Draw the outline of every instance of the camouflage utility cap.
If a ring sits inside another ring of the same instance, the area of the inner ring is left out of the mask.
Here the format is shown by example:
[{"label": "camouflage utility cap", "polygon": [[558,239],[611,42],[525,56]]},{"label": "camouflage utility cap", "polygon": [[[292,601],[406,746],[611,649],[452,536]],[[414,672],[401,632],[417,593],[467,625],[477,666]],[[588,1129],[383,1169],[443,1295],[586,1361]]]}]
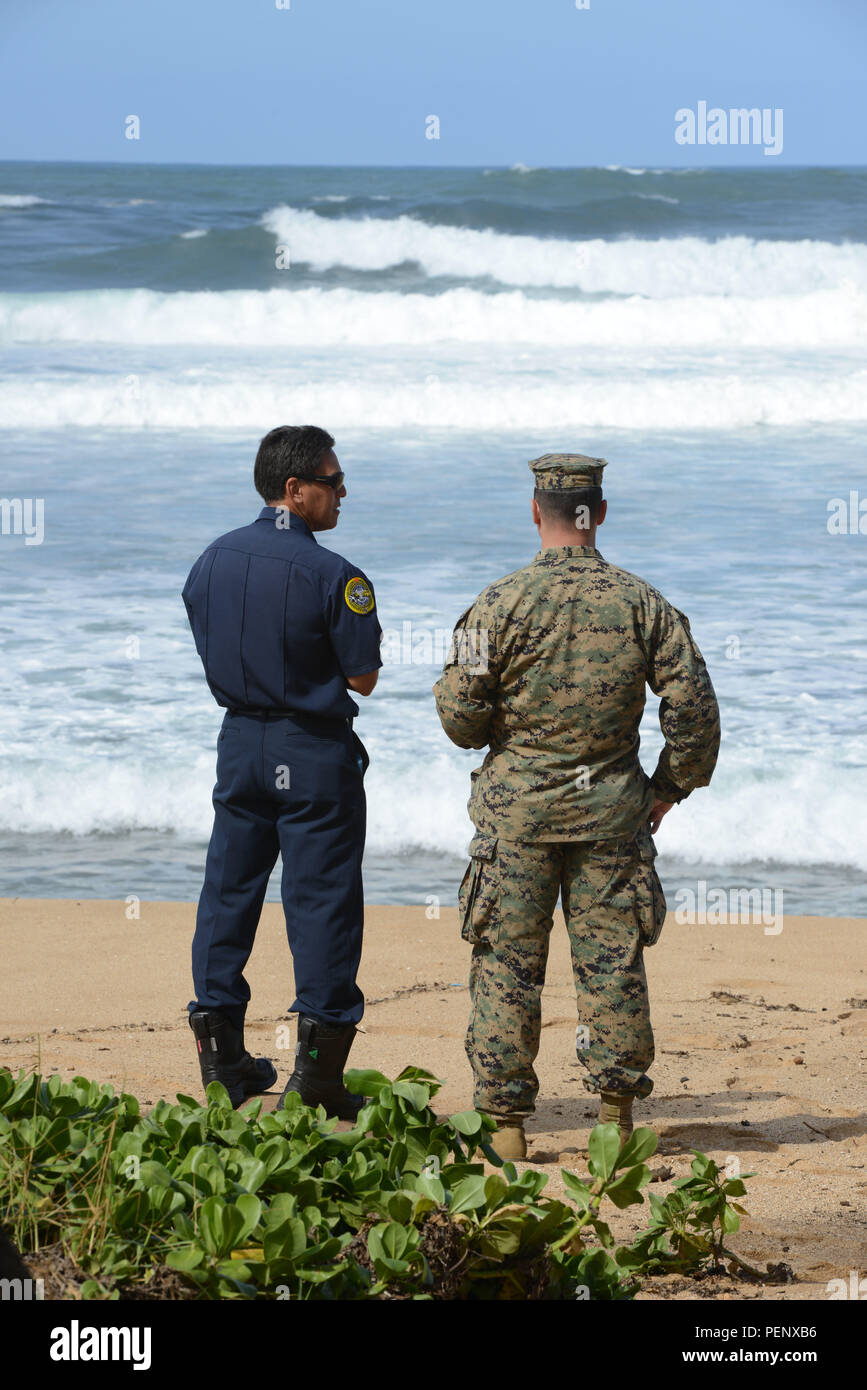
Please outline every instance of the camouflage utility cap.
[{"label": "camouflage utility cap", "polygon": [[546,491],[564,491],[602,485],[602,471],[606,466],[607,460],[577,454],[555,453],[529,461],[529,466],[534,475],[536,489]]}]

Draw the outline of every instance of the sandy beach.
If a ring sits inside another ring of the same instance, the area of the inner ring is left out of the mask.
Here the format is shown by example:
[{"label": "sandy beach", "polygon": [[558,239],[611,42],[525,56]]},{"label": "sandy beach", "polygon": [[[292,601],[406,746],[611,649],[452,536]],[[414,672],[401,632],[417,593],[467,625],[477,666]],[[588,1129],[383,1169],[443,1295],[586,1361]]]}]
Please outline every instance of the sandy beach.
[{"label": "sandy beach", "polygon": [[[828,1299],[827,1282],[863,1268],[867,1243],[867,1148],[864,1107],[867,977],[863,963],[864,918],[788,917],[779,935],[766,935],[760,925],[683,926],[670,913],[659,943],[646,953],[657,1048],[654,1094],[636,1106],[636,1123],[650,1124],[660,1136],[659,1154],[650,1161],[659,1194],[688,1172],[693,1147],[748,1174],[745,1219],[731,1246],[753,1266],[788,1262],[798,1282],[759,1288],[721,1278],[706,1289],[673,1276],[651,1280],[640,1298],[698,1297]],[[128,920],[124,902],[50,899],[0,899],[5,983],[0,1065],[71,1076],[78,1074],[133,1092],[146,1108],[179,1092],[202,1096],[198,1066],[184,1007],[189,995],[189,947],[195,920],[194,904],[142,902],[138,919]],[[460,937],[454,908],[429,921],[422,907],[370,906],[366,912],[365,948],[359,980],[368,1004],[349,1065],[377,1068],[393,1078],[409,1063],[428,1069],[444,1082],[434,1104],[441,1115],[472,1107],[471,1079],[462,1044],[468,1015],[468,948]],[[535,1116],[528,1124],[529,1162],[550,1174],[548,1193],[562,1192],[561,1166],[582,1172],[597,1100],[584,1090],[574,1049],[575,1007],[565,926],[557,914],[543,999],[543,1036],[537,1068],[542,1086]],[[295,1029],[285,1012],[291,1000],[291,966],[279,905],[266,905],[247,975],[253,994],[248,1013],[247,1043],[254,1052],[273,1057],[283,1083],[291,1067]],[[647,1206],[613,1214],[612,1229],[623,1240],[646,1224]],[[278,1089],[264,1103],[273,1108]]]}]

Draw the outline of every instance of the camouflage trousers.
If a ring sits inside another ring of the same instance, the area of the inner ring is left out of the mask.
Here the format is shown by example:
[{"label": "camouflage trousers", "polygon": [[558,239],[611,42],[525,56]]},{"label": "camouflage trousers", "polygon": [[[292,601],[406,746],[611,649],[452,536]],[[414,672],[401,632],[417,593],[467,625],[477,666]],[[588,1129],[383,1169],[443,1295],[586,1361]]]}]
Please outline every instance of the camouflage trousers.
[{"label": "camouflage trousers", "polygon": [[554,910],[561,896],[569,939],[578,1010],[576,1052],[586,1091],[648,1096],[654,1085],[646,1073],[655,1056],[642,949],[658,940],[665,917],[665,897],[654,866],[656,851],[648,826],[634,836],[610,842],[521,843],[476,834],[470,845],[470,861],[459,890],[460,933],[473,946],[470,973],[471,1010],[465,1045],[474,1078],[474,1107],[496,1115],[527,1116],[533,1113],[539,1086],[534,1066],[540,1042],[541,1003]]}]

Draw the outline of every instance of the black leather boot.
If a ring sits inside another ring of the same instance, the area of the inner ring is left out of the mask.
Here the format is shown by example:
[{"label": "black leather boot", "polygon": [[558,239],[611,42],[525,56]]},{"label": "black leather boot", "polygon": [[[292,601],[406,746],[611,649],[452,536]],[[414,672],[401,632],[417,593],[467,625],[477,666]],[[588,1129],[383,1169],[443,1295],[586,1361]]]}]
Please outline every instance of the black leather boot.
[{"label": "black leather boot", "polygon": [[348,1092],[343,1083],[343,1069],[357,1031],[353,1024],[341,1026],[327,1025],[299,1014],[298,1033],[295,1056],[295,1066],[276,1108],[281,1109],[286,1096],[291,1090],[299,1093],[305,1105],[312,1106],[324,1105],[327,1116],[354,1121],[367,1101],[366,1097]]},{"label": "black leather boot", "polygon": [[204,1089],[213,1081],[218,1081],[224,1085],[235,1108],[250,1096],[267,1091],[277,1081],[277,1071],[273,1064],[265,1058],[254,1058],[245,1050],[243,1029],[237,1030],[225,1015],[217,1010],[195,1011],[189,1018],[196,1040]]}]

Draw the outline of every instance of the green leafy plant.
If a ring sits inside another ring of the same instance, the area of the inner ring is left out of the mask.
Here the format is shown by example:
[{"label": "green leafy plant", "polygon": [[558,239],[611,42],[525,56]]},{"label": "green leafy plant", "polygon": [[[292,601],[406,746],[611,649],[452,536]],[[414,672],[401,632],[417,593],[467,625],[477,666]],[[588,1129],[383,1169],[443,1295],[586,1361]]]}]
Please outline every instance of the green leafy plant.
[{"label": "green leafy plant", "polygon": [[746,1214],[742,1205],[730,1199],[747,1194],[743,1177],[753,1177],[753,1172],[739,1177],[727,1177],[713,1160],[696,1149],[690,1151],[695,1155],[691,1167],[692,1176],[675,1182],[671,1193],[663,1199],[649,1194],[652,1218],[649,1228],[626,1250],[620,1253],[619,1262],[625,1267],[664,1271],[677,1270],[683,1272],[719,1264],[725,1256],[754,1278],[763,1279],[763,1275],[729,1248],[725,1243],[727,1235],[739,1230],[740,1216]]},{"label": "green leafy plant", "polygon": [[212,1082],[203,1105],[182,1093],[143,1116],[135,1098],[89,1081],[0,1071],[0,1217],[26,1256],[58,1244],[83,1272],[82,1299],[130,1297],[169,1270],[194,1297],[213,1299],[633,1299],[643,1274],[661,1268],[694,1269],[726,1252],[722,1237],[737,1228],[739,1180],[724,1179],[710,1159],[698,1154],[692,1175],[663,1201],[651,1196],[652,1226],[630,1245],[618,1248],[599,1209],[608,1201],[617,1209],[643,1202],[656,1135],[638,1128],[621,1151],[615,1125],[597,1125],[590,1136],[587,1180],[563,1169],[564,1200],[543,1195],[548,1175],[500,1161],[492,1144],[493,1119],[474,1110],[438,1118],[430,1104],[441,1083],[428,1071],[407,1066],[394,1081],[372,1070],[347,1072],[347,1087],[366,1099],[354,1127],[345,1130],[291,1093],[283,1110],[264,1114],[260,1099],[235,1112],[223,1086]]}]

